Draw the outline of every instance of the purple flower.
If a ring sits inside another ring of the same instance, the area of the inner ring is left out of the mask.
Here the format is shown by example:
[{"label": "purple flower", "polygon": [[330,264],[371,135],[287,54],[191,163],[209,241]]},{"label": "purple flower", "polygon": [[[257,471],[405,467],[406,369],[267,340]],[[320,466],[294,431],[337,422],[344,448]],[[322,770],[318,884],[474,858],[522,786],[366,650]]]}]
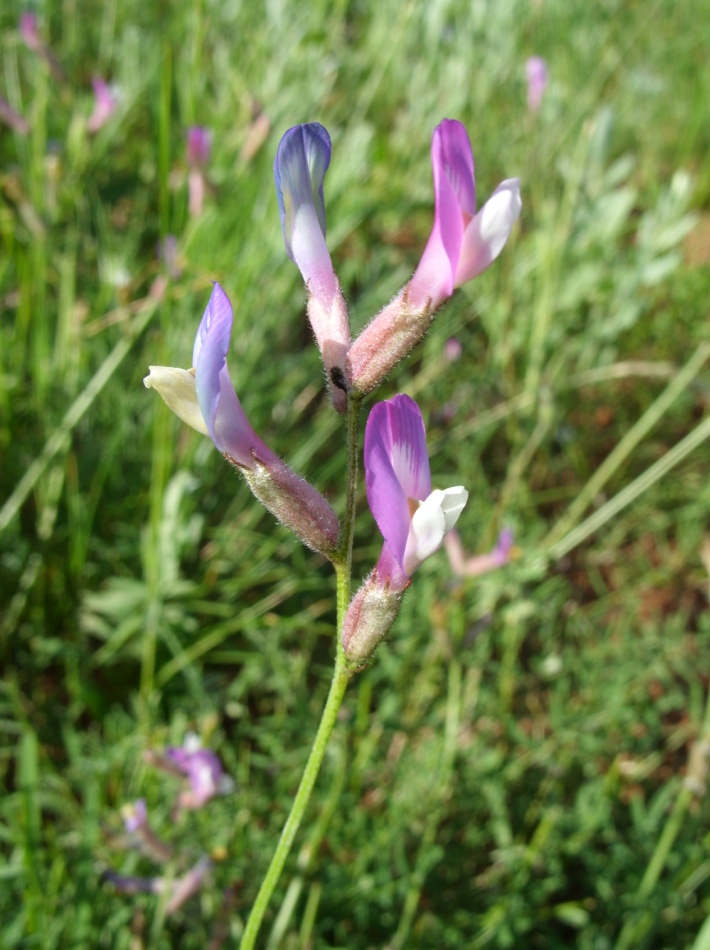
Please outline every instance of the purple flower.
[{"label": "purple flower", "polygon": [[187,163],[190,168],[195,168],[200,169],[207,165],[210,158],[212,142],[212,134],[206,127],[200,126],[192,126],[187,130],[186,143],[186,151]]},{"label": "purple flower", "polygon": [[42,53],[44,49],[44,45],[39,35],[38,26],[37,14],[27,11],[21,14],[19,22],[19,30],[21,37],[27,48],[36,53]]},{"label": "purple flower", "polygon": [[365,662],[392,625],[399,611],[404,590],[409,586],[411,575],[424,560],[440,548],[446,536],[453,528],[467,501],[468,493],[463,487],[432,491],[424,425],[418,405],[407,395],[399,395],[373,406],[366,426],[364,450],[367,496],[371,511],[385,540],[378,563],[351,601],[343,623],[342,643],[349,666],[354,669]]},{"label": "purple flower", "polygon": [[463,352],[463,348],[460,340],[456,337],[449,337],[445,343],[444,348],[444,355],[449,362],[454,362],[460,359]]},{"label": "purple flower", "polygon": [[433,229],[421,260],[407,291],[407,302],[415,311],[425,307],[436,309],[459,287],[471,280],[487,268],[500,253],[520,212],[519,179],[507,179],[500,184],[491,197],[477,213],[473,155],[466,130],[459,121],[445,119],[435,130],[432,143],[432,160],[435,195],[435,217]]},{"label": "purple flower", "polygon": [[187,733],[182,747],[170,747],[166,749],[166,758],[170,761],[187,777],[190,788],[181,794],[179,800],[181,806],[190,809],[199,809],[209,800],[217,794],[225,794],[233,790],[234,784],[230,777],[225,774],[220,759],[212,750],[203,748],[199,739],[194,733]]},{"label": "purple flower", "polygon": [[87,130],[92,133],[97,132],[109,119],[114,112],[118,104],[118,100],[112,88],[107,84],[103,78],[99,76],[95,76],[92,80],[94,95],[94,105],[93,110],[87,122]]},{"label": "purple flower", "polygon": [[435,193],[435,214],[434,225],[421,260],[410,282],[368,325],[351,345],[347,356],[346,379],[353,390],[362,394],[372,391],[400,360],[407,356],[426,333],[438,307],[459,287],[485,270],[500,253],[520,212],[519,179],[509,179],[502,182],[485,205],[476,214],[476,201],[473,157],[467,133],[459,121],[445,120],[433,131],[432,158]]},{"label": "purple flower", "polygon": [[343,393],[345,357],[350,340],[348,313],[325,241],[326,223],[323,190],[324,177],[330,162],[331,144],[327,130],[318,123],[308,123],[290,128],[281,138],[274,165],[274,172],[283,236],[287,254],[300,270],[309,292],[308,315],[330,379],[335,407],[343,410],[345,402]]},{"label": "purple flower", "polygon": [[227,459],[240,468],[257,498],[283,523],[296,533],[302,541],[315,550],[331,555],[337,550],[339,530],[337,517],[323,496],[282,462],[254,431],[249,423],[231,382],[226,362],[231,336],[233,317],[229,299],[219,284],[215,283],[211,297],[197,332],[193,352],[193,368],[188,370],[172,367],[150,366],[150,375],[144,379],[144,386],[157,390],[170,409],[187,424],[210,438]]},{"label": "purple flower", "polygon": [[409,396],[399,395],[373,406],[366,425],[364,452],[368,504],[386,543],[376,569],[377,576],[393,589],[404,589],[414,571],[424,560],[440,548],[446,535],[454,526],[467,501],[468,493],[462,486],[432,491],[424,423],[418,406]]},{"label": "purple flower", "polygon": [[130,834],[134,834],[147,828],[147,811],[146,804],[144,799],[138,799],[132,804],[128,804],[122,807],[121,812],[126,832]]},{"label": "purple flower", "polygon": [[207,187],[204,170],[210,158],[212,141],[212,134],[207,128],[200,126],[193,126],[188,129],[186,144],[186,155],[189,168],[188,179],[188,206],[189,214],[193,217],[199,217],[202,213],[205,194]]},{"label": "purple flower", "polygon": [[185,370],[169,367],[150,367],[150,375],[143,381],[147,387],[157,389],[169,407],[185,422],[202,433],[210,436],[218,449],[238,465],[248,469],[255,469],[257,462],[268,463],[278,462],[278,458],[255,433],[247,419],[232,385],[227,367],[226,358],[230,343],[233,317],[230,301],[220,285],[215,283],[207,308],[198,329],[193,351],[193,369]]},{"label": "purple flower", "polygon": [[204,855],[195,865],[184,874],[176,878],[155,877],[151,878],[143,878],[123,875],[107,870],[102,876],[103,880],[109,882],[120,892],[131,895],[145,893],[167,895],[165,909],[168,915],[172,914],[182,906],[187,900],[199,891],[212,867],[212,861]]},{"label": "purple flower", "polygon": [[21,15],[19,22],[19,28],[20,36],[27,47],[46,61],[56,81],[63,82],[64,76],[62,69],[53,53],[40,36],[38,26],[38,18],[34,13],[27,11]]},{"label": "purple flower", "polygon": [[527,81],[527,94],[528,108],[530,112],[535,113],[539,111],[548,82],[548,75],[546,63],[544,59],[538,56],[528,58],[525,65]]}]

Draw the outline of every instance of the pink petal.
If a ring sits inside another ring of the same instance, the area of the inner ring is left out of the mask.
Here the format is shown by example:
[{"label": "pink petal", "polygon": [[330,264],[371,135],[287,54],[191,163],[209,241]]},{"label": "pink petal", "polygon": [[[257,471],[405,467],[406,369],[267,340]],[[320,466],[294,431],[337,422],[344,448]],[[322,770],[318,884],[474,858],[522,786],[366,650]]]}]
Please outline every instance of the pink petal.
[{"label": "pink petal", "polygon": [[473,155],[467,133],[463,125],[455,120],[445,120],[435,129],[431,149],[435,195],[435,222],[421,261],[408,288],[408,302],[414,310],[429,306],[436,308],[453,293],[455,275],[459,259],[465,226],[475,213],[475,184]]}]

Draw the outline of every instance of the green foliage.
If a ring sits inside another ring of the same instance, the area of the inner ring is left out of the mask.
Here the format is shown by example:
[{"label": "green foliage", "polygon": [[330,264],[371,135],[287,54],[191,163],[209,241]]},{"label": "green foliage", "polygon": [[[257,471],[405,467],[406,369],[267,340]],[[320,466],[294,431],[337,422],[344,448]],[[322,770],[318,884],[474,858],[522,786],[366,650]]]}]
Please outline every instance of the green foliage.
[{"label": "green foliage", "polygon": [[[272,522],[208,442],[179,424],[141,383],[149,363],[186,365],[212,278],[222,280],[236,307],[230,369],[251,422],[272,447],[341,506],[345,454],[305,318],[300,277],[283,252],[271,172],[278,136],[293,123],[318,119],[332,132],[333,158],[326,182],[329,242],[358,329],[411,275],[427,237],[432,211],[429,139],[442,116],[460,118],[472,136],[481,202],[504,176],[522,178],[523,219],[499,261],[440,312],[426,340],[382,388],[417,395],[427,420],[435,483],[465,483],[472,495],[459,527],[467,550],[487,551],[504,523],[515,528],[517,555],[505,569],[481,578],[453,580],[442,553],[421,568],[388,641],[350,687],[316,791],[262,936],[262,946],[296,948],[703,948],[708,945],[710,816],[703,786],[686,782],[691,754],[708,735],[708,523],[707,366],[710,29],[703,3],[440,0],[401,3],[204,0],[182,5],[83,0],[40,6],[40,29],[66,72],[63,86],[19,38],[17,1],[0,11],[1,94],[32,123],[28,137],[0,129],[0,759],[0,944],[4,947],[204,947],[235,946],[294,794],[325,697],[333,654],[334,584],[328,566]],[[181,849],[167,873],[178,876],[204,852],[216,859],[207,886],[173,916],[155,895],[121,895],[101,878],[107,869],[149,877],[156,865],[121,846],[120,806],[144,796],[157,832]],[[185,817],[172,813],[178,780],[149,768],[143,753],[179,742],[193,728],[219,753],[238,790]],[[184,136],[193,122],[213,130],[212,193],[199,220],[187,217]],[[85,132],[94,73],[120,87],[118,112],[93,138]],[[552,78],[539,116],[525,112],[524,60],[544,55]],[[362,494],[355,557],[356,576],[369,572],[380,546]],[[158,241],[177,234],[182,274],[156,296]],[[446,361],[443,342],[455,334],[464,346],[460,361]]]}]

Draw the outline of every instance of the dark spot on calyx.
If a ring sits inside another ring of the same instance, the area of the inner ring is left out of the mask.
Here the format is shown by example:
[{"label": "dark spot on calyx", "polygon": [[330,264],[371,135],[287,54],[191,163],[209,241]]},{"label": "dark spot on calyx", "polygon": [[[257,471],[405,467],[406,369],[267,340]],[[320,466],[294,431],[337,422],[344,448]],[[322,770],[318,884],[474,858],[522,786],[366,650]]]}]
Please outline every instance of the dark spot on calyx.
[{"label": "dark spot on calyx", "polygon": [[345,392],[348,392],[349,388],[348,384],[343,371],[340,367],[336,366],[330,370],[330,379],[335,387]]}]

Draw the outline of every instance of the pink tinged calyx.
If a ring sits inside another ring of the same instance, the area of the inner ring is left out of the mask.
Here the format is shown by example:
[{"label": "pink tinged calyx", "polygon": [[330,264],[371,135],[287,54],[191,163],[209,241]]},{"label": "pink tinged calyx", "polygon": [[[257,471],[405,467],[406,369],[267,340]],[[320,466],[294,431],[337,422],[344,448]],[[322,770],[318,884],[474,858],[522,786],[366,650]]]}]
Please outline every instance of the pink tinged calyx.
[{"label": "pink tinged calyx", "polygon": [[219,451],[242,471],[256,497],[285,525],[310,547],[325,554],[333,554],[337,549],[339,529],[337,517],[323,496],[288,467],[253,430],[232,385],[225,359],[230,345],[233,317],[231,303],[220,285],[216,283],[196,336],[191,369],[150,366],[150,375],[143,380],[147,388],[155,388],[172,411],[187,424],[211,438]]},{"label": "pink tinged calyx", "polygon": [[308,123],[290,128],[281,138],[274,165],[274,175],[284,242],[288,256],[298,266],[308,290],[308,316],[326,367],[336,408],[344,410],[345,360],[350,338],[348,311],[331,260],[325,239],[326,225],[323,185],[331,154],[330,136],[320,123]]}]

